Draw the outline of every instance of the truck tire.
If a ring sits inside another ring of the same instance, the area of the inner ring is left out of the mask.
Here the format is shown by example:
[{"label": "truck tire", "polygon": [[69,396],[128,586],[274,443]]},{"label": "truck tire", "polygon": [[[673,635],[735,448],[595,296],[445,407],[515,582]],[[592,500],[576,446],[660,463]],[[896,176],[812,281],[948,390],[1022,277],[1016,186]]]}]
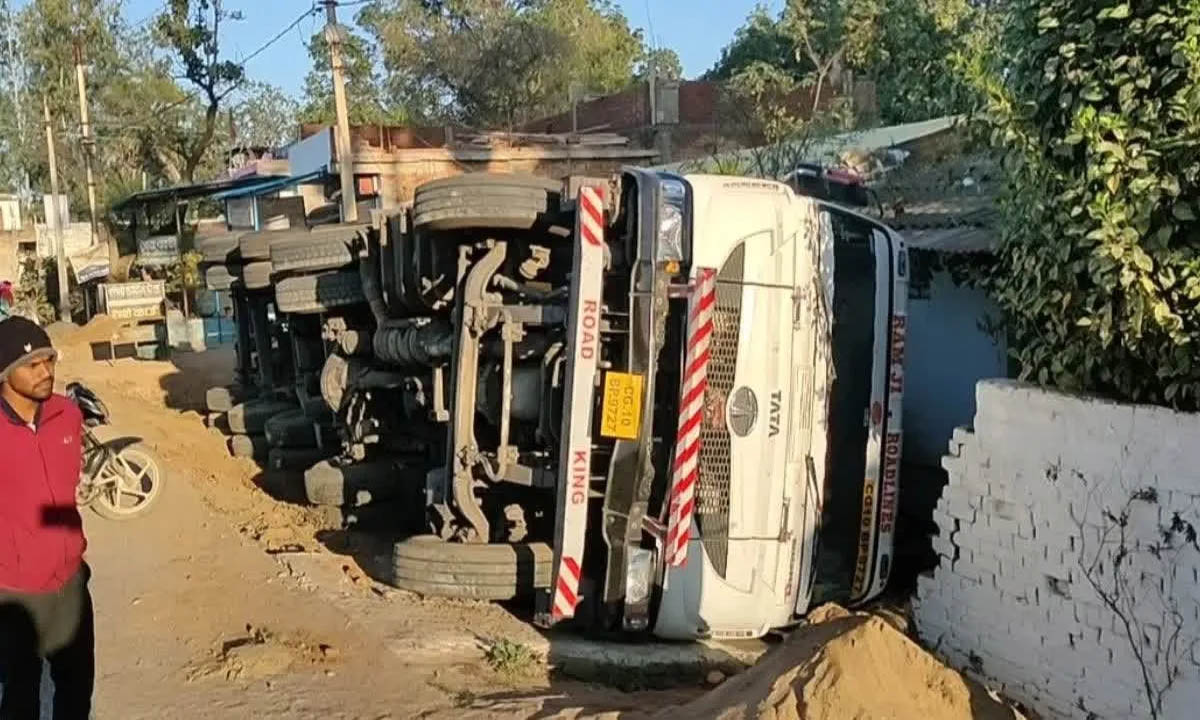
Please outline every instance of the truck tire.
[{"label": "truck tire", "polygon": [[248,289],[262,289],[270,287],[273,268],[272,262],[267,261],[251,262],[244,266],[242,273],[242,279],[244,286]]},{"label": "truck tire", "polygon": [[269,467],[256,479],[256,484],[265,492],[276,499],[285,502],[300,504],[304,503],[304,494],[303,475],[302,471],[292,470],[276,470]]},{"label": "truck tire", "polygon": [[265,424],[264,433],[271,448],[314,448],[318,446],[318,425],[331,426],[331,416],[312,418],[305,415],[303,409],[293,409],[270,418]]},{"label": "truck tire", "polygon": [[240,256],[246,261],[265,260],[270,260],[272,243],[305,238],[308,234],[307,228],[295,228],[297,229],[263,230],[246,233],[242,235],[239,241]]},{"label": "truck tire", "polygon": [[206,392],[206,406],[209,411],[213,413],[226,413],[232,409],[239,399],[232,389],[228,387],[211,387]]},{"label": "truck tire", "polygon": [[230,453],[233,457],[261,460],[266,460],[269,453],[269,447],[264,436],[260,435],[248,435],[238,434],[229,438],[227,442]]},{"label": "truck tire", "polygon": [[370,462],[342,465],[327,461],[316,464],[305,472],[305,490],[309,502],[315,505],[357,507],[397,497],[401,493],[403,479],[396,463],[389,458]]},{"label": "truck tire", "polygon": [[294,404],[280,401],[268,400],[255,400],[236,405],[227,412],[227,421],[232,432],[239,434],[260,434],[264,431],[267,420],[276,415],[294,408]]},{"label": "truck tire", "polygon": [[223,264],[238,261],[239,242],[242,233],[227,233],[219,235],[195,239],[196,250],[202,254],[204,263]]},{"label": "truck tire", "polygon": [[279,310],[286,313],[303,314],[323,313],[335,308],[364,303],[365,299],[359,275],[355,272],[334,272],[322,274],[288,278],[280,281],[276,286],[276,304]]},{"label": "truck tire", "polygon": [[241,284],[241,279],[238,274],[238,270],[231,271],[230,266],[219,264],[210,266],[205,273],[205,278],[207,286],[209,290],[229,290],[235,286]]},{"label": "truck tire", "polygon": [[419,536],[400,541],[394,546],[392,586],[421,595],[495,601],[511,600],[530,596],[536,589],[550,587],[554,551],[545,543],[513,544],[468,544],[450,543],[433,536]]},{"label": "truck tire", "polygon": [[561,183],[533,176],[509,174],[473,173],[427,183],[417,188],[414,195],[413,218],[414,227],[438,231],[481,228],[530,229],[552,208],[561,191]]},{"label": "truck tire", "polygon": [[278,273],[289,273],[338,269],[353,264],[355,259],[349,244],[357,235],[359,231],[358,226],[349,226],[340,232],[335,232],[331,229],[316,229],[306,237],[296,239],[292,241],[272,243],[270,251],[271,261]]},{"label": "truck tire", "polygon": [[[314,448],[271,448],[268,458],[268,469],[276,471],[291,471],[303,473],[319,463],[329,458],[331,454],[329,450]],[[302,477],[298,487],[303,488]]]}]

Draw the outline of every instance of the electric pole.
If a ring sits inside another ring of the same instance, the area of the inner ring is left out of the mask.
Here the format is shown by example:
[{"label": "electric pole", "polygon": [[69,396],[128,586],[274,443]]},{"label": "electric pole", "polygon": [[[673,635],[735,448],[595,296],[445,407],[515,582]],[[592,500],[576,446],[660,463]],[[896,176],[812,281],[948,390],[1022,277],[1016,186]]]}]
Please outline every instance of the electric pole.
[{"label": "electric pole", "polygon": [[59,202],[59,188],[56,161],[56,151],[51,116],[47,97],[43,95],[44,114],[51,184],[52,201],[48,219],[55,240],[57,260],[57,281],[59,297],[59,321],[70,321],[71,317],[68,286],[66,254],[64,244],[63,229],[61,225],[61,206]]},{"label": "electric pole", "polygon": [[75,46],[75,59],[80,111],[80,117],[90,215],[92,245],[96,244],[99,238],[97,214],[96,187],[93,168],[93,160],[95,143],[92,137],[88,106],[82,46],[77,39]]},{"label": "electric pole", "polygon": [[344,39],[344,30],[338,25],[336,15],[337,0],[323,0],[326,9],[327,25],[324,35],[330,50],[333,88],[337,122],[336,143],[342,191],[342,222],[352,223],[358,220],[357,202],[348,111],[344,85],[344,68],[340,49]]}]

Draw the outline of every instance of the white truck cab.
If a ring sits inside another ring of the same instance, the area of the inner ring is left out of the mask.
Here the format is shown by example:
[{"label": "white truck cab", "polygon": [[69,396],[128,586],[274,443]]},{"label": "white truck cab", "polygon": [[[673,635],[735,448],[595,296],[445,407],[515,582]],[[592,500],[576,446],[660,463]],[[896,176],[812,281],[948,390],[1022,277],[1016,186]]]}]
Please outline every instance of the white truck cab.
[{"label": "white truck cab", "polygon": [[376,232],[369,254],[384,269],[373,350],[379,371],[364,375],[363,402],[376,403],[376,426],[396,428],[403,465],[423,483],[430,536],[403,540],[395,546],[396,586],[413,592],[500,600],[533,599],[539,624],[578,623],[604,632],[652,634],[673,639],[754,637],[793,623],[816,602],[862,603],[882,592],[891,570],[899,468],[907,261],[903,240],[877,222],[770,181],[724,176],[681,176],[633,168],[617,179],[570,178],[565,184],[530,177],[481,174],[436,181],[418,188],[413,211],[396,220],[396,232]]},{"label": "white truck cab", "polygon": [[716,302],[705,395],[693,527],[685,565],[664,567],[653,633],[671,639],[756,637],[792,623],[816,601],[862,602],[882,593],[890,570],[898,486],[907,260],[902,240],[886,227],[850,211],[799,195],[781,183],[734,177],[690,176],[680,179],[689,193],[692,275],[707,267],[716,270]]}]

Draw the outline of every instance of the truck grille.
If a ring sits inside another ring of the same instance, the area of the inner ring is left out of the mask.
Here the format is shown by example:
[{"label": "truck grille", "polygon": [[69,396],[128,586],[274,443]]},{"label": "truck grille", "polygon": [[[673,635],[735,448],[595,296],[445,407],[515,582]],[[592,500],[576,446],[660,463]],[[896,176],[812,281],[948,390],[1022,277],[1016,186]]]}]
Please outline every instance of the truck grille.
[{"label": "truck grille", "polygon": [[699,459],[699,477],[696,494],[696,520],[707,555],[721,578],[727,575],[731,474],[731,438],[725,418],[727,401],[735,386],[742,307],[742,281],[744,277],[745,249],[740,245],[724,264],[717,278],[717,297],[714,314],[714,333],[711,346],[711,357],[708,369],[708,387],[705,398],[705,421],[702,426]]}]

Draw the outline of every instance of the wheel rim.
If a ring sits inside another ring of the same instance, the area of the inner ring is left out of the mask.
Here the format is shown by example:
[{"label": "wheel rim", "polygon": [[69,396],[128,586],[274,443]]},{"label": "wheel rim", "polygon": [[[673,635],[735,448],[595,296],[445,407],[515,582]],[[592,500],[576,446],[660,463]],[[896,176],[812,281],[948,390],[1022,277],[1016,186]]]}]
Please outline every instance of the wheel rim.
[{"label": "wheel rim", "polygon": [[111,457],[101,470],[98,478],[104,487],[95,500],[117,515],[130,515],[138,513],[152,502],[160,491],[160,470],[157,463],[146,454],[136,450],[127,449]]}]

